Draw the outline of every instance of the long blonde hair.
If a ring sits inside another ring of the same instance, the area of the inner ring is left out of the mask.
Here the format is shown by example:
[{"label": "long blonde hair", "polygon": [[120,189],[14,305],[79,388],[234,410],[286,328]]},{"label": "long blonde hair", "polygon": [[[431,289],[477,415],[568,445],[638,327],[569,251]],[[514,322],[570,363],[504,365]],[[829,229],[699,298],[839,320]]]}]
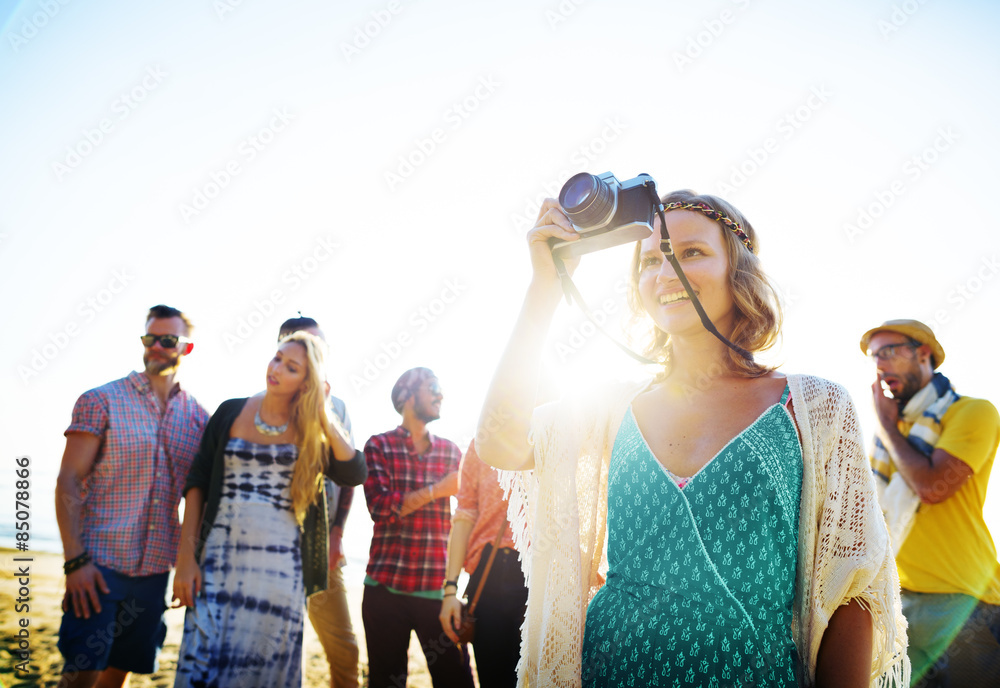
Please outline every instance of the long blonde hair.
[{"label": "long blonde hair", "polygon": [[[719,223],[727,251],[729,285],[735,308],[734,324],[731,333],[723,332],[732,342],[752,353],[766,350],[776,343],[782,323],[782,314],[777,293],[766,274],[757,255],[759,239],[751,224],[734,206],[720,198],[705,194],[699,195],[690,190],[678,190],[667,194],[660,199],[664,205],[675,202],[703,203],[739,224],[749,238],[754,249],[750,251],[733,232]],[[632,329],[630,339],[641,346],[646,357],[663,363],[665,376],[670,370],[672,349],[669,334],[656,327],[642,305],[638,289],[641,245],[637,242],[630,267],[628,297]],[[759,377],[775,369],[746,359],[727,347],[726,366],[730,372],[741,377]]]},{"label": "long blonde hair", "polygon": [[294,428],[298,453],[290,488],[293,510],[299,525],[303,523],[308,508],[316,502],[323,486],[323,477],[328,464],[328,456],[336,431],[333,426],[327,409],[324,386],[325,378],[325,344],[318,338],[306,332],[298,331],[283,339],[282,343],[293,342],[302,346],[306,353],[306,374],[302,386],[292,398],[290,424]]}]

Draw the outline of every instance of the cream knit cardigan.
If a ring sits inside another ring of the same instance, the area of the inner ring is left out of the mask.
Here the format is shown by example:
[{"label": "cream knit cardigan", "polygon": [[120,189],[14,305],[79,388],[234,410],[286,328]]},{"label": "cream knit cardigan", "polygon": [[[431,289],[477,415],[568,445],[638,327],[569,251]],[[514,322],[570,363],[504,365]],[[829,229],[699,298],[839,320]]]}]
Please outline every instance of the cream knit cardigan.
[{"label": "cream knit cardigan", "polygon": [[[534,446],[534,471],[501,472],[501,480],[510,498],[509,513],[529,590],[518,675],[521,688],[580,687],[583,631],[587,605],[603,584],[607,568],[606,534],[608,465],[619,424],[633,398],[649,384],[643,381],[601,391],[600,399],[563,401],[537,408],[533,418],[530,441]],[[792,632],[802,665],[801,685],[813,686],[819,643],[835,609],[855,598],[873,615],[874,627],[871,686],[909,686],[910,667],[906,655],[906,624],[901,614],[897,572],[868,461],[864,453],[855,409],[846,389],[817,377],[794,375],[788,381],[803,452],[803,480],[800,513],[798,566]]]}]

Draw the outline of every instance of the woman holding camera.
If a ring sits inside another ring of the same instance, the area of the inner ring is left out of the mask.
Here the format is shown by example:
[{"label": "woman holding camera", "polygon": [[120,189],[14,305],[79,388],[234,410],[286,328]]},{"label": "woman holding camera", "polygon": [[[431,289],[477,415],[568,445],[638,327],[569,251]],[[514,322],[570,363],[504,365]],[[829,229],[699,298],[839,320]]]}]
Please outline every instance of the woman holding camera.
[{"label": "woman holding camera", "polygon": [[306,596],[326,589],[328,556],[323,474],[343,485],[359,485],[367,476],[365,457],[351,446],[346,432],[327,412],[323,366],[324,343],[312,334],[297,332],[282,340],[266,371],[267,390],[252,397],[223,402],[209,421],[185,487],[185,510],[174,585],[174,598],[187,608],[175,686],[301,686],[301,655]]},{"label": "woman holding camera", "polygon": [[[533,274],[521,312],[486,399],[482,418],[496,414],[509,419],[498,432],[484,433],[476,445],[483,460],[499,468],[532,473],[508,474],[515,534],[527,545],[529,600],[523,635],[522,685],[702,685],[833,686],[904,685],[909,676],[895,567],[851,400],[839,385],[811,376],[784,375],[737,352],[707,330],[664,250],[673,252],[710,321],[725,338],[750,353],[766,349],[777,340],[781,319],[776,297],[759,263],[756,231],[733,206],[715,197],[682,191],[666,195],[652,235],[637,244],[630,272],[629,303],[635,320],[647,335],[646,355],[660,363],[653,380],[596,391],[592,396],[533,408],[542,346],[562,290],[548,240],[578,241],[576,229],[556,200],[546,200],[528,237]],[[666,221],[670,241],[661,242],[661,217]]]}]

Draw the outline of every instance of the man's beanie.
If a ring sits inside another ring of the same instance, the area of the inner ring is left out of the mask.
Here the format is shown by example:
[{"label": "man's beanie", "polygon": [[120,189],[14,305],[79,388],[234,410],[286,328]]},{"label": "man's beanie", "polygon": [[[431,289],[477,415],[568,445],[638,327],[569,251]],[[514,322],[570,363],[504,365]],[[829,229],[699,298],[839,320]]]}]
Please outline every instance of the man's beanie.
[{"label": "man's beanie", "polygon": [[392,390],[391,395],[392,402],[394,407],[397,412],[402,413],[403,406],[408,398],[413,395],[418,388],[425,380],[436,377],[430,369],[423,367],[417,367],[404,372],[396,382]]}]

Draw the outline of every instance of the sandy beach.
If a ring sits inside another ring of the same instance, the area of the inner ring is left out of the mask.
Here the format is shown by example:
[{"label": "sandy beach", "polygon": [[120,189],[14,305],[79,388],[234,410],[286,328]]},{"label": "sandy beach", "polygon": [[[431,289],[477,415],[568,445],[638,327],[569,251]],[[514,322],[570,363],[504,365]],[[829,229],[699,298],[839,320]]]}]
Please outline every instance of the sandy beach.
[{"label": "sandy beach", "polygon": [[[0,549],[0,680],[0,688],[15,686],[36,686],[49,688],[56,687],[63,660],[56,646],[61,614],[61,601],[64,588],[61,555],[35,552],[24,555],[12,550]],[[131,688],[168,688],[173,685],[179,645],[183,627],[184,609],[171,609],[166,614],[168,631],[157,674],[132,676]],[[311,624],[306,621],[304,638],[304,687],[315,688],[329,686],[329,668],[321,645]],[[347,584],[351,616],[360,646],[360,670],[364,677],[367,669],[367,655],[361,616],[362,585],[359,581]],[[408,685],[417,688],[431,688],[431,683],[424,658],[415,637],[411,636]],[[28,610],[17,611],[20,585],[16,579],[19,567],[30,567],[29,578],[30,598]],[[19,633],[23,619],[27,620],[29,673],[15,672],[15,666],[23,660],[15,654],[19,651]],[[15,557],[31,557],[31,562],[16,562]]]}]

